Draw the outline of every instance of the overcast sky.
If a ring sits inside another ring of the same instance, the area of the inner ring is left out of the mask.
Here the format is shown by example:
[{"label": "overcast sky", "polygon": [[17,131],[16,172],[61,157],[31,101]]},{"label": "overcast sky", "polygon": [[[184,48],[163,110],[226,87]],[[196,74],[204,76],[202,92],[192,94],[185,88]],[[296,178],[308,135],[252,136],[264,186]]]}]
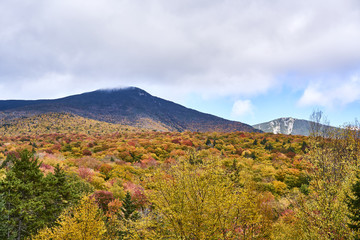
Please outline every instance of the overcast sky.
[{"label": "overcast sky", "polygon": [[186,106],[227,118],[253,124],[279,117],[290,116],[307,119],[313,108],[322,109],[334,126],[349,122],[360,116],[360,0],[354,0],[145,0],[1,0],[0,5],[0,99],[25,99],[56,98],[98,89],[137,86],[154,95],[180,103]]}]

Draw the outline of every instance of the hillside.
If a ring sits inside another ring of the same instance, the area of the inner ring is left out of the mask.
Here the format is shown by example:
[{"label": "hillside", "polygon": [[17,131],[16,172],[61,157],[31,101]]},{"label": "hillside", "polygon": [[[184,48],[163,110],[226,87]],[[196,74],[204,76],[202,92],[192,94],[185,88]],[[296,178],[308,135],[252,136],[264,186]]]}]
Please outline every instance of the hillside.
[{"label": "hillside", "polygon": [[0,135],[5,136],[28,135],[36,135],[58,133],[97,134],[107,134],[126,131],[136,131],[136,128],[129,126],[117,124],[108,123],[94,120],[77,116],[73,114],[61,113],[50,113],[46,114],[36,115],[28,117],[16,118],[9,120],[4,123],[0,124]]},{"label": "hillside", "polygon": [[96,120],[139,127],[148,129],[164,131],[194,131],[205,132],[209,131],[228,132],[237,131],[260,132],[249,125],[239,122],[231,121],[212,115],[203,113],[151,95],[145,91],[134,87],[112,90],[100,90],[67,97],[59,99],[47,100],[34,100],[30,101],[22,100],[6,100],[0,101],[0,117],[5,121],[15,118],[53,112],[65,112]]},{"label": "hillside", "polygon": [[[265,132],[268,132],[276,134],[299,135],[309,136],[309,135],[311,131],[311,127],[313,123],[310,121],[299,119],[288,117],[286,118],[281,118],[277,119],[267,122],[254,125],[252,126],[255,128]],[[321,125],[322,128],[330,129],[334,129],[333,127],[324,125]]]}]

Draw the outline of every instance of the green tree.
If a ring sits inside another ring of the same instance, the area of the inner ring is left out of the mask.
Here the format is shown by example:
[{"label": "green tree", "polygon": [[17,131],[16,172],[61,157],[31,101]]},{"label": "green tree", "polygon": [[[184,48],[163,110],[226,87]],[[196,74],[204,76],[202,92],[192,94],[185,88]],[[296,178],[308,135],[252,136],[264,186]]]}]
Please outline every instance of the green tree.
[{"label": "green tree", "polygon": [[43,215],[46,222],[50,224],[54,223],[57,218],[65,208],[69,206],[70,204],[75,203],[80,200],[83,193],[78,188],[74,187],[74,184],[69,178],[64,171],[58,164],[54,169],[54,174],[50,173],[43,179],[43,187],[42,198],[44,203],[46,207],[43,211]]},{"label": "green tree", "polygon": [[7,217],[5,211],[5,202],[1,193],[0,196],[0,239],[6,239],[10,240],[15,239],[15,236],[10,234],[9,227],[7,223]]},{"label": "green tree", "polygon": [[[346,202],[348,206],[349,212],[350,223],[348,224],[350,228],[354,230],[358,233],[360,229],[360,182],[359,175],[357,176],[357,180],[351,187],[351,192],[352,196],[348,195],[347,196]],[[357,236],[356,239],[360,239],[360,236]]]},{"label": "green tree", "polygon": [[136,206],[133,202],[131,198],[131,196],[129,192],[127,192],[125,197],[123,201],[122,202],[122,206],[120,210],[121,210],[122,214],[122,218],[126,219],[127,220],[136,220],[138,217],[138,215],[136,211]]},{"label": "green tree", "polygon": [[76,191],[75,185],[70,183],[64,172],[59,166],[55,167],[54,174],[50,173],[45,177],[40,168],[41,163],[33,154],[26,150],[15,154],[9,155],[9,162],[11,167],[6,174],[6,177],[0,183],[0,190],[5,206],[2,211],[2,215],[6,218],[5,223],[7,227],[7,237],[16,236],[16,239],[22,239],[27,237],[34,233],[39,229],[52,224],[60,214],[62,210],[72,203],[77,201],[80,197],[81,191]]},{"label": "green tree", "polygon": [[19,153],[19,158],[15,157],[15,155],[10,155],[10,159],[13,164],[12,168],[7,172],[6,177],[0,184],[0,193],[2,193],[5,204],[4,214],[7,218],[6,223],[8,226],[8,235],[16,235],[16,239],[21,239],[29,235],[45,225],[45,221],[41,218],[45,205],[41,198],[41,193],[43,189],[43,173],[39,170],[40,162],[31,154],[26,150]]}]

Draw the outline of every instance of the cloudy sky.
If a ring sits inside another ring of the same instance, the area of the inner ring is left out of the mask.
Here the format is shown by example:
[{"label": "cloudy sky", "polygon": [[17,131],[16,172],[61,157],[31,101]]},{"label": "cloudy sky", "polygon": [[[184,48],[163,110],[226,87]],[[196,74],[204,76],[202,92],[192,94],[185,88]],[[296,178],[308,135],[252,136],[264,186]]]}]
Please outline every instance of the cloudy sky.
[{"label": "cloudy sky", "polygon": [[127,86],[137,86],[154,95],[177,102],[186,106],[227,118],[253,124],[281,117],[290,116],[307,119],[314,108],[323,110],[332,124],[337,125],[352,121],[360,116],[360,0],[198,0],[1,0],[0,5],[0,99],[27,99],[54,98],[104,88],[115,88]]}]

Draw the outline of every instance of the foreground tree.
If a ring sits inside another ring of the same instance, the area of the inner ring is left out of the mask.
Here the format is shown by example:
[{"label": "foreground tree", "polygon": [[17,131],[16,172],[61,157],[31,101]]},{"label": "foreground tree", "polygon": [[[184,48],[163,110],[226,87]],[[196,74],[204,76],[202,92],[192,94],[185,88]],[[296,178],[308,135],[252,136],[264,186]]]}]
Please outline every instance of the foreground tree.
[{"label": "foreground tree", "polygon": [[360,233],[359,235],[360,225],[360,181],[359,176],[357,176],[357,180],[351,187],[351,194],[348,195],[346,203],[347,203],[349,210],[349,216],[350,220],[349,227],[354,230],[357,234],[356,239],[360,239]]},{"label": "foreground tree", "polygon": [[236,187],[221,165],[219,159],[203,159],[194,164],[184,160],[166,170],[165,174],[160,172],[154,177],[154,181],[153,190],[148,194],[154,208],[153,212],[156,216],[157,222],[157,230],[163,238],[180,239],[244,239],[260,237],[266,237],[266,220],[262,214],[259,206],[257,197],[250,189]]},{"label": "foreground tree", "polygon": [[[317,132],[312,133],[309,143],[309,151],[306,157],[310,164],[309,175],[311,180],[309,186],[309,191],[308,195],[300,194],[293,203],[295,207],[295,216],[298,220],[294,227],[300,229],[302,236],[298,239],[353,239],[355,233],[349,227],[349,209],[346,203],[346,197],[350,190],[351,184],[354,180],[355,173],[359,160],[359,155],[355,156],[354,151],[355,147],[359,144],[359,139],[351,127],[338,130],[334,129],[324,128],[319,122],[315,122],[313,129]],[[322,114],[312,114],[318,117],[314,119],[320,122]]]},{"label": "foreground tree", "polygon": [[104,223],[102,214],[94,200],[88,197],[84,197],[81,201],[79,205],[66,210],[62,213],[57,221],[57,225],[52,228],[43,228],[40,232],[31,239],[35,240],[64,240],[62,239],[73,240],[83,239],[86,240],[98,240],[105,239],[106,228]]},{"label": "foreground tree", "polygon": [[32,154],[27,151],[20,152],[18,157],[12,155],[8,156],[14,166],[7,172],[6,177],[0,184],[0,193],[2,193],[5,204],[5,208],[3,212],[7,219],[6,223],[8,227],[7,234],[9,237],[15,235],[17,239],[21,239],[24,237],[29,235],[45,225],[46,223],[43,218],[44,216],[42,211],[45,209],[45,205],[42,200],[43,184],[43,173],[39,170],[40,164],[38,159],[34,158]]},{"label": "foreground tree", "polygon": [[76,194],[76,189],[73,188],[66,177],[65,173],[57,165],[54,174],[50,173],[45,177],[40,168],[41,164],[38,159],[34,157],[32,153],[25,150],[18,153],[14,154],[8,156],[10,168],[6,174],[5,179],[0,182],[0,192],[4,206],[1,213],[6,219],[2,224],[6,225],[6,231],[7,239],[14,237],[17,239],[22,239],[31,235],[44,226],[51,225],[56,219],[64,208],[79,199],[81,192]]}]

